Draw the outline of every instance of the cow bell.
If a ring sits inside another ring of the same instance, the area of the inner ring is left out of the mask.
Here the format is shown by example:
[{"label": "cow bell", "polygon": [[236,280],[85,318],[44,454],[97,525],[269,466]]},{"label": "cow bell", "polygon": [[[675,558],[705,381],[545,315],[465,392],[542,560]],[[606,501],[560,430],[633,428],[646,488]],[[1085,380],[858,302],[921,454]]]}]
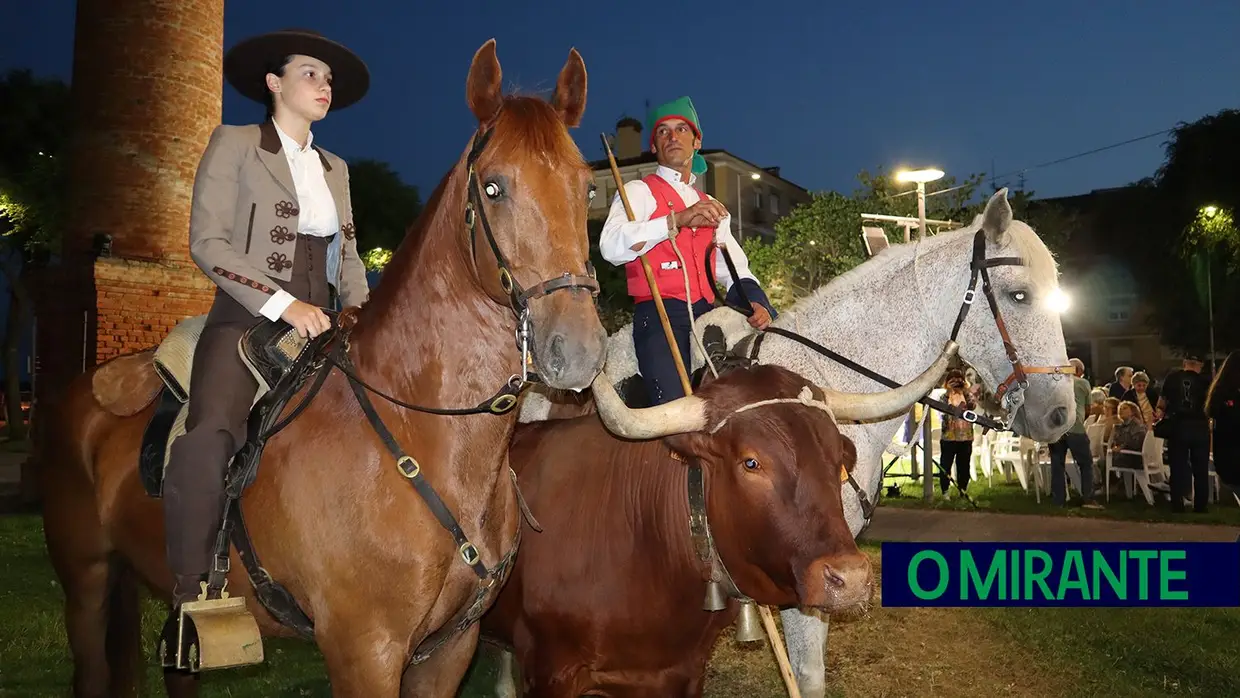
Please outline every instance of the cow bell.
[{"label": "cow bell", "polygon": [[757,609],[752,601],[743,601],[740,605],[740,612],[736,621],[736,631],[735,638],[737,642],[755,642],[763,639],[763,632]]},{"label": "cow bell", "polygon": [[712,581],[707,584],[705,599],[703,605],[703,610],[714,612],[725,610],[727,600],[721,586],[718,582]]}]

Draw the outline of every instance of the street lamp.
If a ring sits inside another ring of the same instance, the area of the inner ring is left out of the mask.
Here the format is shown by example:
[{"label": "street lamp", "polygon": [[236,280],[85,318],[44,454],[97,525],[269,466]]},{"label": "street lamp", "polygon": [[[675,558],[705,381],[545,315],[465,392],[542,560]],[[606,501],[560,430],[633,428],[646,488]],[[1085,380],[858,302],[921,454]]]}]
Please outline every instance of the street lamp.
[{"label": "street lamp", "polygon": [[896,181],[916,183],[917,191],[919,226],[919,239],[923,239],[926,225],[925,198],[925,187],[926,183],[938,180],[945,174],[942,170],[931,168],[916,170],[903,170],[896,173]]},{"label": "street lamp", "polygon": [[[741,173],[738,171],[736,175],[737,185],[737,221],[738,225],[737,236],[737,242],[743,241],[743,218],[742,214],[743,202],[743,196],[741,192]],[[749,174],[752,180],[756,181],[761,179],[761,175],[757,172],[753,172]]]},{"label": "street lamp", "polygon": [[[897,172],[895,176],[896,180],[902,182],[915,182],[917,187],[919,230],[918,239],[923,239],[926,226],[925,193],[925,186],[927,182],[935,181],[943,177],[945,173],[942,170],[931,168],[916,170],[902,170]],[[931,462],[931,434],[930,419],[926,418],[923,424],[922,443],[923,462],[922,466],[923,488],[923,499],[928,503],[933,500],[933,476]],[[905,243],[909,242],[908,227],[905,231],[906,236]],[[912,413],[912,408],[910,408],[910,420]]]}]

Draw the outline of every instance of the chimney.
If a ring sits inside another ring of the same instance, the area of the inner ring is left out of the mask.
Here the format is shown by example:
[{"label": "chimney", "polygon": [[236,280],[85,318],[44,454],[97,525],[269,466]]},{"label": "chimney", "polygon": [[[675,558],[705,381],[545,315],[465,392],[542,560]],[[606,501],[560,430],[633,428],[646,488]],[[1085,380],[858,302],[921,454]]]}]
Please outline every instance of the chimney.
[{"label": "chimney", "polygon": [[623,117],[616,125],[616,136],[614,150],[614,154],[617,160],[621,160],[640,156],[645,149],[641,134],[642,123],[631,117]]}]

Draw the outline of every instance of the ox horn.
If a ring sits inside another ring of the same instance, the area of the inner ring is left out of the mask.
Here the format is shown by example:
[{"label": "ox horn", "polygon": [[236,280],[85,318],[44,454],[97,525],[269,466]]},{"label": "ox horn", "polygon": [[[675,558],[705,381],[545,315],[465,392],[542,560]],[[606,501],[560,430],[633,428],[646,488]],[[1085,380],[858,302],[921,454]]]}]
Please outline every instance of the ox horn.
[{"label": "ox horn", "polygon": [[674,434],[700,431],[706,428],[706,403],[696,396],[687,396],[665,404],[647,408],[635,409],[629,408],[620,397],[604,372],[600,372],[593,381],[592,388],[597,411],[606,428],[613,434],[627,439],[640,440],[654,439]]},{"label": "ox horn", "polygon": [[877,419],[894,415],[907,409],[918,400],[935,388],[946,370],[950,361],[958,352],[957,342],[949,341],[940,357],[919,376],[904,386],[879,393],[845,393],[822,388],[826,400],[837,420],[860,421]]}]

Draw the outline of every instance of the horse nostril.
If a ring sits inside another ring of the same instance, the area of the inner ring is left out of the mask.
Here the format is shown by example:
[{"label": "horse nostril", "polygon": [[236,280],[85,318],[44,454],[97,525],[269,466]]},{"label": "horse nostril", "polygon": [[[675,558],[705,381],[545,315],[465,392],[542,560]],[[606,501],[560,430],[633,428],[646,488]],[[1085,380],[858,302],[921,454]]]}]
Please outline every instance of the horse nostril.
[{"label": "horse nostril", "polygon": [[553,335],[548,344],[548,369],[553,373],[558,375],[563,371],[567,363],[564,346],[565,340],[562,334],[557,333]]},{"label": "horse nostril", "polygon": [[824,578],[827,584],[836,587],[841,587],[845,586],[845,580],[829,565],[824,565]]},{"label": "horse nostril", "polygon": [[1061,406],[1052,410],[1048,417],[1048,422],[1052,429],[1059,429],[1067,423],[1067,415],[1068,411],[1066,407]]}]

